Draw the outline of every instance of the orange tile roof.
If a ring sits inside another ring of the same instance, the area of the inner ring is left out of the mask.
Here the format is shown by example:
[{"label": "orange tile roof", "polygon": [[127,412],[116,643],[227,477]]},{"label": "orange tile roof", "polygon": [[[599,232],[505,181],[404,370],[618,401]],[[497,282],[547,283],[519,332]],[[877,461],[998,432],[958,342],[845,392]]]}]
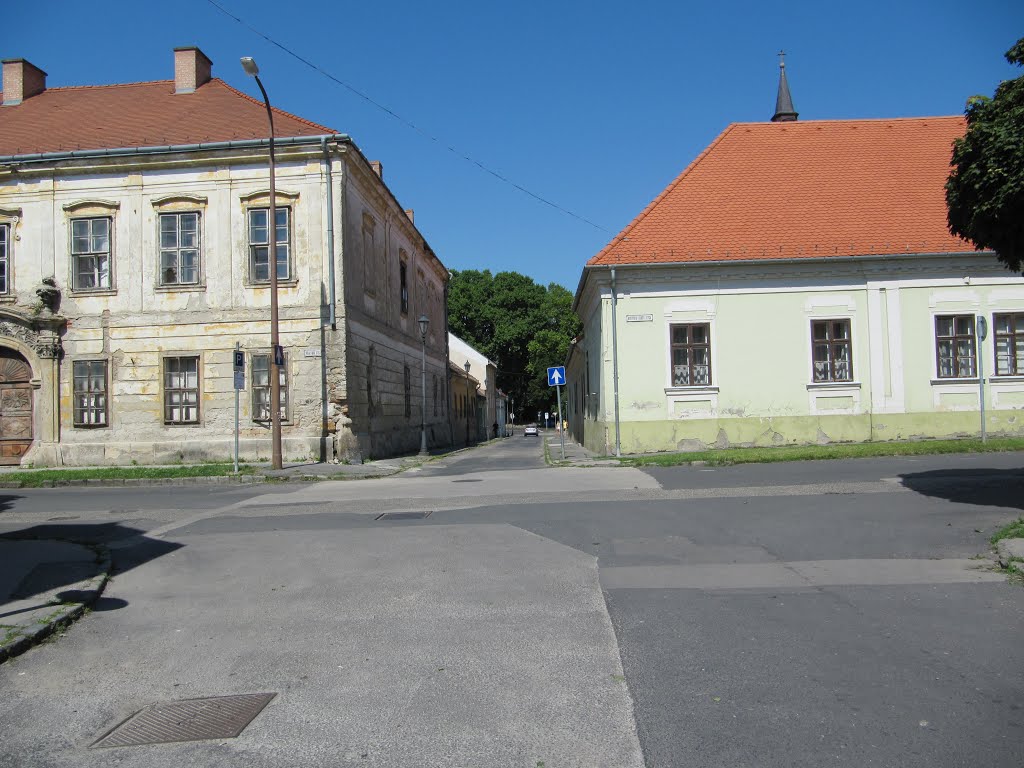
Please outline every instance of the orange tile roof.
[{"label": "orange tile roof", "polygon": [[943,185],[949,173],[952,141],[966,130],[962,116],[873,120],[843,120],[732,124],[602,251],[588,261],[589,265],[779,259],[912,253],[972,252],[974,246],[948,233]]},{"label": "orange tile roof", "polygon": [[[112,85],[51,88],[12,106],[0,106],[0,155],[18,155],[57,151],[175,145],[234,140],[267,138],[267,117],[263,102],[246,95],[216,77],[189,94],[174,94],[174,80]],[[275,135],[281,137],[332,134],[336,131],[274,108]]]}]

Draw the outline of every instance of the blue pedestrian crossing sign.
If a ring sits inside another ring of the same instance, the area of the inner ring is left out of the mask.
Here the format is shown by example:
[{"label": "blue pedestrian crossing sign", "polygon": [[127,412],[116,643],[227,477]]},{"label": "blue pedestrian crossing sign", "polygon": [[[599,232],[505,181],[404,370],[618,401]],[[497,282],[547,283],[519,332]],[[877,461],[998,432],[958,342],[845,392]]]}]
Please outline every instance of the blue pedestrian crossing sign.
[{"label": "blue pedestrian crossing sign", "polygon": [[560,386],[565,385],[566,381],[565,376],[565,370],[564,366],[557,366],[547,368],[548,382],[548,386]]}]

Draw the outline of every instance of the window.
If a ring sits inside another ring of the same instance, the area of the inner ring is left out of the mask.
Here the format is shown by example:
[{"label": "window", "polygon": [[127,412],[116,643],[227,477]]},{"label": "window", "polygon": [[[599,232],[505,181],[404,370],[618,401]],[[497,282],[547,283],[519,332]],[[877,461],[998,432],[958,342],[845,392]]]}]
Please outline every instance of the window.
[{"label": "window", "polygon": [[996,360],[996,366],[995,371],[997,376],[1003,376],[1024,375],[1024,314],[995,314],[994,319],[994,336]]},{"label": "window", "polygon": [[407,314],[409,307],[409,298],[407,274],[407,264],[404,259],[400,261],[400,309],[402,314]]},{"label": "window", "polygon": [[110,260],[111,254],[111,218],[107,217],[72,219],[71,242],[73,281],[75,290],[86,290],[109,289],[111,285]]},{"label": "window", "polygon": [[938,378],[972,378],[976,376],[975,325],[974,315],[952,315],[935,317],[937,361]]},{"label": "window", "polygon": [[[250,269],[253,282],[270,282],[269,231],[269,208],[254,208],[248,210],[250,259]],[[275,208],[275,243],[277,280],[290,280],[290,261],[289,250],[290,210],[286,208]]]},{"label": "window", "polygon": [[671,325],[672,385],[676,387],[687,386],[709,386],[711,382],[710,351],[710,325],[704,324]]},{"label": "window", "polygon": [[195,356],[183,357],[164,357],[164,421],[169,424],[192,424],[199,422],[199,358]]},{"label": "window", "polygon": [[7,224],[0,224],[0,294],[5,294],[9,293],[9,265],[10,261],[9,257],[10,247],[10,226]]},{"label": "window", "polygon": [[[271,358],[270,354],[253,354],[252,359],[252,412],[254,421],[270,421],[271,413],[271,399],[270,376]],[[287,357],[285,357],[285,365],[279,368],[280,396],[280,417],[282,421],[286,420],[286,415],[288,411],[287,364]]]},{"label": "window", "polygon": [[181,213],[165,213],[159,215],[160,259],[160,284],[165,285],[193,285],[199,282],[200,237],[198,212],[185,212]]},{"label": "window", "polygon": [[74,426],[79,427],[107,427],[107,360],[95,360],[93,361],[74,361],[73,366],[73,391],[74,395],[73,408]]},{"label": "window", "polygon": [[852,375],[850,322],[847,318],[838,320],[812,320],[813,381],[817,383],[852,381]]}]

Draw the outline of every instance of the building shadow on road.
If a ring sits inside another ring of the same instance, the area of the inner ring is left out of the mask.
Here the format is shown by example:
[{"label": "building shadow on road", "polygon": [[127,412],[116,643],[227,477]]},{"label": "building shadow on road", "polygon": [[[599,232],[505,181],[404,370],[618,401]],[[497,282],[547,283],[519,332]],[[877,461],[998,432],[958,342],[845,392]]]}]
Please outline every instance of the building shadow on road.
[{"label": "building shadow on road", "polygon": [[[88,546],[101,545],[110,551],[112,563],[112,575],[123,573],[181,548],[182,544],[145,537],[145,531],[116,522],[91,524],[50,524],[36,525],[0,534],[0,541],[14,542],[49,541],[66,542]],[[0,589],[0,605],[10,600],[24,600],[78,583],[93,576],[96,570],[96,564],[80,560],[51,560],[13,557],[0,562],[0,586],[10,585],[9,589]],[[73,602],[74,590],[65,590],[57,595],[65,602]],[[108,602],[106,610],[113,610],[123,606]]]},{"label": "building shadow on road", "polygon": [[962,504],[1001,507],[1017,510],[1024,510],[1024,469],[946,469],[904,474],[899,476],[903,486],[923,495]]}]

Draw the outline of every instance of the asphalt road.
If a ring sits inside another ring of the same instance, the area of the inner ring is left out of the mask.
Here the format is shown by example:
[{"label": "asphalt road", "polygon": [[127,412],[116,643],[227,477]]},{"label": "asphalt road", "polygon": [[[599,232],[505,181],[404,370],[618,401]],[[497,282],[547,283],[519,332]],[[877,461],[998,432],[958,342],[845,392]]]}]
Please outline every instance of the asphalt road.
[{"label": "asphalt road", "polygon": [[[994,529],[1021,514],[1024,455],[1009,454],[653,470],[544,468],[539,443],[516,436],[396,478],[264,488],[142,492],[136,489],[18,490],[2,502],[0,534],[29,531],[108,540],[121,571],[107,591],[112,607],[89,615],[58,639],[0,667],[0,765],[268,765],[398,765],[646,766],[1024,766],[1024,591],[977,559]],[[89,749],[92,740],[140,707],[153,701],[265,690],[279,695],[238,739],[103,750]],[[429,510],[426,519],[377,519],[382,511]]]}]

